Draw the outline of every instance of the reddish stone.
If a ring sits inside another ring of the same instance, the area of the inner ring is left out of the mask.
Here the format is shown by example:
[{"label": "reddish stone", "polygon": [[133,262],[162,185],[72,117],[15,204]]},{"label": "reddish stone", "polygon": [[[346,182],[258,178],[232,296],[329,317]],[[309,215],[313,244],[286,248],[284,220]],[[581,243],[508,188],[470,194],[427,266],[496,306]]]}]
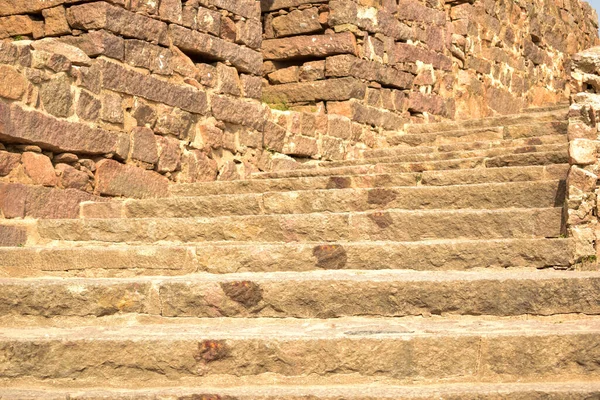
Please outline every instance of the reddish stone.
[{"label": "reddish stone", "polygon": [[148,171],[134,166],[122,164],[113,160],[103,160],[97,163],[95,176],[96,180],[95,194],[99,194],[113,196],[121,196],[133,198],[143,198],[166,197],[168,193],[168,179],[161,175],[153,171]]},{"label": "reddish stone", "polygon": [[27,175],[31,178],[34,184],[46,186],[56,186],[57,182],[57,179],[55,171],[51,161],[46,155],[30,152],[23,153],[21,162]]},{"label": "reddish stone", "polygon": [[65,35],[71,33],[71,30],[68,23],[66,19],[66,14],[65,9],[62,5],[57,7],[43,10],[42,14],[44,18],[45,22],[44,27],[44,32],[45,36],[58,36]]},{"label": "reddish stone", "polygon": [[309,36],[301,36],[279,39],[264,40],[262,46],[262,52],[265,60],[283,60],[292,59],[300,57],[316,57],[320,58],[340,54],[357,54],[357,47],[355,35],[349,32],[336,34]]},{"label": "reddish stone", "polygon": [[156,169],[157,171],[162,173],[175,171],[179,169],[181,164],[181,152],[178,140],[173,138],[159,136],[156,137],[159,154],[159,160]]},{"label": "reddish stone", "polygon": [[24,15],[15,15],[12,16],[0,18],[0,39],[3,39],[21,35],[31,35],[33,31],[33,23],[32,19],[28,16]]},{"label": "reddish stone", "polygon": [[0,97],[2,97],[14,100],[19,100],[23,95],[28,85],[26,78],[22,75],[13,67],[6,65],[0,65]]},{"label": "reddish stone", "polygon": [[144,127],[135,127],[132,132],[132,151],[131,155],[133,159],[147,163],[154,164],[158,162],[158,152],[156,140],[154,133],[151,129]]},{"label": "reddish stone", "polygon": [[63,37],[59,39],[61,41],[81,49],[88,57],[96,57],[102,55],[122,61],[124,58],[124,39],[114,35],[104,30],[99,30],[79,35],[81,36],[71,36]]},{"label": "reddish stone", "polygon": [[85,190],[88,186],[89,182],[89,178],[88,174],[73,167],[67,164],[57,164],[55,169],[57,174],[59,178],[59,186],[66,189],[74,189]]},{"label": "reddish stone", "polygon": [[4,151],[0,151],[0,176],[6,176],[10,174],[19,164],[21,160],[21,155],[16,153],[12,153]]},{"label": "reddish stone", "polygon": [[202,152],[197,150],[187,152],[183,155],[182,166],[182,172],[179,178],[179,182],[185,183],[212,181],[216,180],[218,170],[216,161],[209,158]]},{"label": "reddish stone", "polygon": [[213,95],[211,99],[212,109],[213,116],[218,120],[251,127],[259,131],[263,131],[265,122],[267,118],[269,110],[261,104],[240,99],[234,99],[219,95]]},{"label": "reddish stone", "polygon": [[26,227],[13,226],[9,225],[0,225],[0,247],[20,247],[26,244],[27,240],[27,231]]}]

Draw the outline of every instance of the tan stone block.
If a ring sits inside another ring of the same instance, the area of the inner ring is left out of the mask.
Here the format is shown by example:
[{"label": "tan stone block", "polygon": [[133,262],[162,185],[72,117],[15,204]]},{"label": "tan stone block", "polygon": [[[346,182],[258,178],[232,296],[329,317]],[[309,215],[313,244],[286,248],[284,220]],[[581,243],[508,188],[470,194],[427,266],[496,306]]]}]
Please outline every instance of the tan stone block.
[{"label": "tan stone block", "polygon": [[137,198],[165,197],[168,192],[168,179],[153,171],[148,171],[134,166],[121,164],[113,160],[101,160],[97,165],[95,176],[96,181],[95,194],[99,194],[113,196],[121,196]]},{"label": "tan stone block", "polygon": [[72,32],[67,21],[65,8],[62,6],[46,9],[41,12],[44,18],[44,32],[45,36],[59,36],[69,34]]},{"label": "tan stone block", "polygon": [[580,165],[586,165],[595,164],[598,160],[598,143],[599,142],[585,139],[575,139],[569,143],[569,156],[571,164]]},{"label": "tan stone block", "polygon": [[57,179],[55,171],[51,161],[46,155],[30,152],[23,153],[21,162],[27,175],[31,178],[34,184],[46,186],[57,186]]},{"label": "tan stone block", "polygon": [[7,98],[13,100],[17,100],[21,99],[28,85],[26,78],[22,75],[13,67],[6,65],[0,65],[0,97]]}]

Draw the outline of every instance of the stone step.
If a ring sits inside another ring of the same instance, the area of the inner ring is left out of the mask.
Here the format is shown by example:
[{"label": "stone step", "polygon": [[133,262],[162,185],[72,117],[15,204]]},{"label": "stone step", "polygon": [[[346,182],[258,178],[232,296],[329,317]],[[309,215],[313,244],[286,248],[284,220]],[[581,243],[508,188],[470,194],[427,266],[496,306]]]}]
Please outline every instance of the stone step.
[{"label": "stone step", "polygon": [[539,125],[545,123],[554,123],[552,122],[563,123],[567,120],[567,116],[570,108],[566,107],[556,110],[508,115],[487,118],[458,121],[450,121],[437,123],[421,124],[413,124],[407,126],[407,132],[411,134],[422,133],[432,133],[472,129],[509,126],[516,125]]},{"label": "stone step", "polygon": [[89,326],[71,327],[67,321],[60,326],[2,328],[0,336],[0,376],[14,386],[20,379],[44,381],[47,386],[109,386],[149,387],[176,386],[211,387],[207,382],[226,382],[245,378],[253,382],[264,378],[274,382],[295,379],[305,384],[320,378],[366,378],[407,384],[451,382],[458,383],[533,381],[597,380],[600,370],[597,361],[600,357],[600,318],[560,316],[551,318],[531,317],[527,319],[451,318],[341,318],[334,321],[291,319],[189,319],[183,324],[162,319],[153,323],[130,320],[118,325],[87,319]]},{"label": "stone step", "polygon": [[568,144],[568,139],[566,135],[548,135],[532,138],[515,139],[505,140],[496,140],[472,142],[462,142],[442,145],[430,146],[416,146],[401,145],[399,146],[368,150],[363,153],[365,158],[377,158],[413,154],[425,154],[443,152],[450,152],[480,150],[487,150],[503,148],[513,148],[511,149],[526,148],[532,146],[548,145],[555,144]]},{"label": "stone step", "polygon": [[319,385],[281,385],[259,384],[266,379],[256,377],[257,383],[232,387],[215,381],[212,385],[208,384],[202,388],[189,387],[146,389],[120,389],[116,388],[94,389],[69,388],[56,389],[40,388],[26,389],[10,388],[0,389],[0,397],[4,400],[168,400],[186,400],[300,400],[304,399],[323,400],[338,400],[342,399],[355,400],[391,399],[420,400],[440,399],[445,400],[514,400],[535,399],[570,400],[590,400],[600,397],[600,382],[593,380],[569,381],[565,382],[503,383],[452,384],[454,383],[404,386],[381,383],[361,384],[351,383],[341,384],[337,382]]},{"label": "stone step", "polygon": [[566,139],[568,124],[565,120],[553,121],[531,124],[500,126],[478,127],[466,127],[440,131],[427,129],[427,125],[435,125],[437,124],[417,125],[411,127],[424,127],[425,132],[408,127],[407,133],[398,134],[393,136],[388,136],[386,140],[388,144],[393,146],[398,145],[419,146],[450,145],[462,143],[523,139],[528,138],[533,139],[550,135],[559,135]]},{"label": "stone step", "polygon": [[320,212],[344,212],[395,209],[419,210],[432,209],[464,209],[540,208],[562,206],[565,196],[565,188],[561,181],[537,181],[527,182],[445,186],[398,187],[367,189],[310,190],[286,192],[269,192],[261,194],[247,194],[151,199],[142,200],[128,199],[118,203],[85,203],[81,205],[81,216],[85,218],[173,218],[206,217],[238,215],[300,214]]},{"label": "stone step", "polygon": [[386,163],[417,162],[466,159],[471,158],[484,157],[488,158],[495,157],[508,156],[516,154],[523,154],[557,152],[563,152],[568,155],[568,143],[561,143],[559,144],[553,144],[512,148],[499,148],[476,150],[423,153],[415,154],[404,154],[385,157],[358,159],[353,160],[333,161],[325,162],[320,164],[321,167],[335,167],[356,165]]},{"label": "stone step", "polygon": [[356,175],[394,173],[434,171],[447,170],[523,166],[565,164],[569,162],[568,152],[563,151],[558,152],[551,152],[512,154],[487,158],[481,157],[451,160],[396,163],[384,163],[338,167],[300,169],[272,172],[255,173],[251,176],[255,179],[271,179],[301,177],[347,175]]},{"label": "stone step", "polygon": [[84,244],[79,246],[47,247],[0,248],[0,277],[37,277],[41,276],[82,277],[130,277],[142,275],[180,275],[198,272],[207,272],[217,274],[241,272],[309,271],[314,270],[370,270],[393,269],[424,270],[467,270],[488,268],[492,270],[517,267],[526,268],[568,268],[571,252],[569,239],[502,239],[498,240],[454,240],[407,242],[291,243],[287,244],[265,243],[205,243],[200,246],[177,246],[173,245],[141,246]]},{"label": "stone step", "polygon": [[373,240],[412,241],[442,239],[479,239],[559,237],[561,233],[562,208],[542,208],[535,209],[469,210],[437,210],[417,211],[395,210],[349,213],[326,213],[215,217],[211,218],[101,219],[67,220],[38,220],[37,227],[40,240],[53,240],[137,243],[171,242],[242,241],[282,242],[325,241],[366,241]]},{"label": "stone step", "polygon": [[569,167],[568,163],[559,165],[489,168],[484,168],[469,170],[425,171],[421,173],[399,173],[333,176],[313,176],[293,178],[239,180],[233,181],[221,181],[170,185],[171,197],[186,197],[246,193],[278,192],[329,189],[368,188],[428,185],[436,186],[478,184],[500,182],[516,182],[545,180],[566,179]]},{"label": "stone step", "polygon": [[335,318],[353,316],[396,317],[431,315],[479,315],[500,316],[576,314],[600,315],[600,272],[544,271],[515,269],[504,271],[348,271],[336,271],[241,273],[218,275],[203,273],[177,277],[106,278],[102,279],[76,278],[0,279],[0,316],[83,317],[133,313],[173,318],[180,317],[215,318],[229,317],[240,318]]}]

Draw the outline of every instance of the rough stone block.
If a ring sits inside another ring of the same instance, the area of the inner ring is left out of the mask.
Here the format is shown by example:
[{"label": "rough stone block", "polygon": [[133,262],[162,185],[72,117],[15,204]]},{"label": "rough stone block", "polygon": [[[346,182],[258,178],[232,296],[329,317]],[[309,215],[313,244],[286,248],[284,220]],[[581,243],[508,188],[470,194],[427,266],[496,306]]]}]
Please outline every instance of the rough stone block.
[{"label": "rough stone block", "polygon": [[13,100],[17,100],[21,99],[28,85],[26,78],[22,75],[13,67],[6,65],[0,65],[0,97],[2,97]]},{"label": "rough stone block", "polygon": [[76,36],[66,36],[59,39],[61,41],[81,49],[88,57],[96,57],[102,55],[122,61],[124,58],[124,39],[118,36],[113,35],[105,30],[99,30]]},{"label": "rough stone block", "polygon": [[569,143],[569,157],[571,165],[587,165],[594,164],[598,162],[598,143],[599,142],[585,139],[575,139]]},{"label": "rough stone block", "polygon": [[356,55],[358,52],[355,35],[349,32],[344,33],[309,36],[301,36],[278,39],[263,40],[262,51],[265,60],[285,60],[303,57],[316,57],[314,58],[326,57],[339,54],[351,54]]},{"label": "rough stone block", "polygon": [[46,186],[57,186],[57,179],[55,171],[51,161],[46,155],[30,152],[25,152],[22,156],[22,162],[25,172],[31,179],[34,184]]},{"label": "rough stone block", "polygon": [[13,15],[15,16],[1,17],[0,20],[0,39],[10,38],[11,37],[23,35],[31,35],[33,31],[33,21],[29,16],[25,15]]},{"label": "rough stone block", "polygon": [[27,241],[27,228],[23,227],[8,225],[0,225],[0,247],[20,247],[25,245]]},{"label": "rough stone block", "polygon": [[262,132],[264,128],[265,123],[268,118],[269,109],[261,104],[240,99],[233,99],[225,96],[217,95],[211,96],[211,103],[213,116],[218,120],[240,125],[247,126]]},{"label": "rough stone block", "polygon": [[21,159],[21,154],[8,152],[4,151],[0,151],[0,177],[6,176],[10,174],[20,163]]},{"label": "rough stone block", "polygon": [[65,35],[71,33],[71,30],[67,21],[66,16],[65,8],[62,6],[46,9],[41,12],[44,18],[44,32],[45,36],[58,36]]},{"label": "rough stone block", "polygon": [[96,183],[95,194],[99,194],[113,196],[121,196],[135,198],[143,198],[166,197],[168,193],[168,179],[161,175],[153,171],[148,171],[134,166],[122,164],[113,160],[103,160],[98,163],[95,175]]},{"label": "rough stone block", "polygon": [[276,37],[281,37],[298,35],[312,33],[320,31],[322,27],[319,21],[319,14],[317,8],[310,8],[302,10],[294,10],[287,14],[273,18],[272,24]]},{"label": "rough stone block", "polygon": [[356,98],[360,99],[364,98],[367,86],[366,83],[351,77],[331,79],[319,81],[292,83],[265,87],[263,90],[263,100],[269,103],[285,103],[306,102],[329,101],[341,101]]},{"label": "rough stone block", "polygon": [[151,129],[144,127],[137,127],[133,129],[131,136],[132,138],[132,149],[131,156],[133,159],[151,164],[156,164],[158,161],[158,152],[156,139],[154,133]]},{"label": "rough stone block", "polygon": [[336,77],[352,76],[354,77],[371,81],[375,81],[387,86],[403,89],[412,87],[414,79],[413,75],[396,69],[392,67],[388,67],[375,62],[360,59],[350,55],[340,55],[327,58],[325,65],[325,76]]}]

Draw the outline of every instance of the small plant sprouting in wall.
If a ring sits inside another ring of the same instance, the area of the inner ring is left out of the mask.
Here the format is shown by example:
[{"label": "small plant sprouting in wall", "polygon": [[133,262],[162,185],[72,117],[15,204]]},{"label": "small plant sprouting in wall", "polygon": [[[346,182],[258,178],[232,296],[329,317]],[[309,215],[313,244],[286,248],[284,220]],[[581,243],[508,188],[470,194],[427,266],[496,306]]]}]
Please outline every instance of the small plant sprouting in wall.
[{"label": "small plant sprouting in wall", "polygon": [[266,104],[272,109],[282,111],[288,111],[291,109],[290,108],[285,97],[279,97],[264,96],[263,95],[262,102]]},{"label": "small plant sprouting in wall", "polygon": [[24,40],[24,37],[22,35],[18,35],[13,37],[13,41],[19,41]]}]

